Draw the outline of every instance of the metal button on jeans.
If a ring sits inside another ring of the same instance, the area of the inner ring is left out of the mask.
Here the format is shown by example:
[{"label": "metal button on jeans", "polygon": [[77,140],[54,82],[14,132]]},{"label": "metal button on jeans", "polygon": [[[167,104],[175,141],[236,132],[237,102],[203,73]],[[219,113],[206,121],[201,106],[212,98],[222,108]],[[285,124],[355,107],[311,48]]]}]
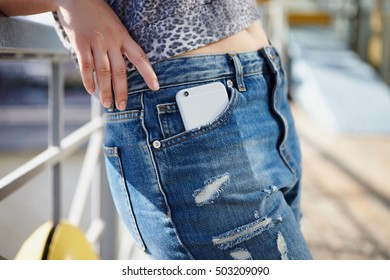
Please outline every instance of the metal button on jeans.
[{"label": "metal button on jeans", "polygon": [[152,144],[155,149],[159,149],[161,146],[161,142],[157,140],[155,140],[155,142],[154,140]]}]

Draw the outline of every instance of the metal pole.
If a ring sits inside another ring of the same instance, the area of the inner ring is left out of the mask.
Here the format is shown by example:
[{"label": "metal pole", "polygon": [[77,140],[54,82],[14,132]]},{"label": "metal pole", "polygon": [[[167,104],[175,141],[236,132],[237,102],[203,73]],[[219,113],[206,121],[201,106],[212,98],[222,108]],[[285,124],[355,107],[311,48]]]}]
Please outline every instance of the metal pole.
[{"label": "metal pole", "polygon": [[380,71],[382,76],[386,82],[390,85],[390,33],[388,29],[390,28],[390,0],[382,0],[381,2],[382,16],[382,61]]},{"label": "metal pole", "polygon": [[[93,186],[91,190],[91,219],[99,218],[104,221],[104,231],[100,240],[99,248],[98,249],[100,253],[100,258],[104,260],[112,260],[117,259],[118,230],[117,215],[108,184],[103,156],[101,152],[96,169],[96,176],[94,177]],[[91,118],[93,119],[101,116],[103,112],[101,104],[97,98],[91,98]]]},{"label": "metal pole", "polygon": [[[63,65],[59,62],[52,61],[51,66],[51,78],[49,82],[49,146],[60,148],[64,129],[63,115],[64,91],[64,82]],[[52,218],[54,224],[58,224],[61,216],[61,164],[57,163],[52,166],[50,170],[50,178],[52,190]]]},{"label": "metal pole", "polygon": [[271,39],[273,44],[280,52],[282,57],[284,57],[284,48],[286,44],[287,40],[288,30],[286,16],[284,9],[284,5],[283,0],[274,0],[267,5],[269,5],[270,27],[270,31],[269,29]]},{"label": "metal pole", "polygon": [[357,33],[357,41],[356,50],[362,59],[366,61],[368,60],[368,44],[371,33],[370,22],[370,18],[371,12],[373,8],[374,1],[370,0],[360,0],[358,12]]}]

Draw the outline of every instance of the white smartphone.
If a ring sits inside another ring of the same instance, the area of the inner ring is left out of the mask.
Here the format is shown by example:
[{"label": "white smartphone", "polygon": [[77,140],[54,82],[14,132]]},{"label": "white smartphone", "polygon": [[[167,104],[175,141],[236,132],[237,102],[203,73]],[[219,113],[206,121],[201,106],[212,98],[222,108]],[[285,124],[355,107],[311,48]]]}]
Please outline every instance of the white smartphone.
[{"label": "white smartphone", "polygon": [[224,110],[228,106],[229,98],[225,87],[220,81],[212,83],[180,90],[176,95],[176,100],[186,131],[191,130],[207,124],[216,119]]}]

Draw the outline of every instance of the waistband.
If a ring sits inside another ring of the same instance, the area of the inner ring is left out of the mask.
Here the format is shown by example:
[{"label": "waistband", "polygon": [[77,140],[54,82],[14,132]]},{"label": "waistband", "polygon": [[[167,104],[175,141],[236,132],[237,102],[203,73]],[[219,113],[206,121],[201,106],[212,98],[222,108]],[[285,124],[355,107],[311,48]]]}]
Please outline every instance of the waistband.
[{"label": "waistband", "polygon": [[[264,73],[270,73],[278,71],[281,67],[280,57],[276,49],[272,46],[267,46],[257,51],[239,53],[231,53],[207,55],[194,55],[171,58],[161,62],[153,64],[154,70],[159,80],[160,88],[165,88],[195,82],[221,79],[227,77],[236,76],[237,78]],[[132,94],[143,91],[149,90],[142,77],[137,70],[128,73],[128,93]]]}]

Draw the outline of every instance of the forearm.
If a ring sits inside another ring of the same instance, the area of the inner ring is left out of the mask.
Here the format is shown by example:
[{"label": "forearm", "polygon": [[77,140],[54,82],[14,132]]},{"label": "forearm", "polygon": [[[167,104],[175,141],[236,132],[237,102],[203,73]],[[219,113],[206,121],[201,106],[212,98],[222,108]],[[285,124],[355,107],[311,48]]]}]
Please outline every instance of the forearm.
[{"label": "forearm", "polygon": [[56,7],[56,0],[0,0],[0,12],[8,16],[28,15],[42,13],[52,11],[54,11]]}]

